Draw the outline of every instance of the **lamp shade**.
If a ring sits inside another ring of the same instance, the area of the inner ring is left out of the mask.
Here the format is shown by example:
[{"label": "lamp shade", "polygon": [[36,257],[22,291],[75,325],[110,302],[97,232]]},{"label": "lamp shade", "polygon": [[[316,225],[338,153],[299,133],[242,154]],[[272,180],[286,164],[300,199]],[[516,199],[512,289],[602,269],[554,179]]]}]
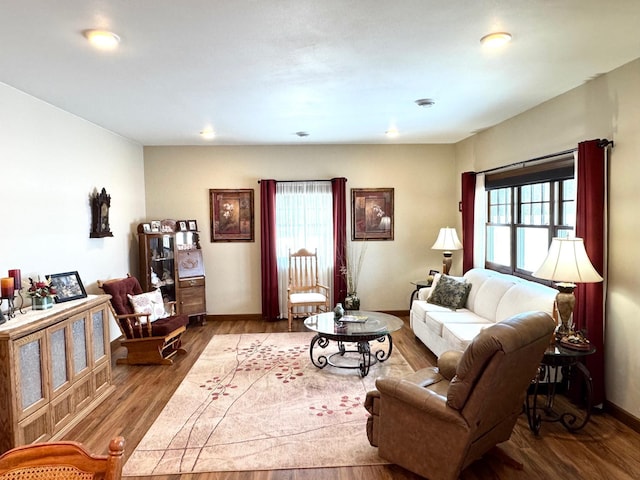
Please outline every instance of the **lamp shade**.
[{"label": "lamp shade", "polygon": [[533,274],[534,277],[560,282],[573,283],[591,283],[603,281],[603,279],[593,267],[584,247],[584,243],[582,238],[553,238],[547,256],[540,267]]},{"label": "lamp shade", "polygon": [[462,249],[463,247],[459,240],[455,228],[445,227],[441,228],[438,236],[436,240],[431,249],[438,250],[443,250],[447,251],[458,250]]}]

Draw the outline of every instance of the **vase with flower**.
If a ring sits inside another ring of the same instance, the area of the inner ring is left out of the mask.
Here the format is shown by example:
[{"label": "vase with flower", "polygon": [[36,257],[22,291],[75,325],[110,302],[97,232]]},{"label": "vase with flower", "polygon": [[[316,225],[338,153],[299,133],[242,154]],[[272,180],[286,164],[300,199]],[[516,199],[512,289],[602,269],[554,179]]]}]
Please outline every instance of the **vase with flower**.
[{"label": "vase with flower", "polygon": [[346,254],[346,258],[340,268],[340,273],[344,276],[347,289],[347,294],[344,303],[345,310],[360,310],[360,299],[357,292],[359,277],[362,269],[365,251],[368,244],[364,241],[358,249],[353,242],[349,244]]},{"label": "vase with flower", "polygon": [[52,308],[54,305],[54,297],[57,293],[56,288],[51,283],[51,279],[47,278],[43,281],[35,281],[31,278],[29,278],[30,284],[27,294],[31,297],[33,310],[44,310]]}]

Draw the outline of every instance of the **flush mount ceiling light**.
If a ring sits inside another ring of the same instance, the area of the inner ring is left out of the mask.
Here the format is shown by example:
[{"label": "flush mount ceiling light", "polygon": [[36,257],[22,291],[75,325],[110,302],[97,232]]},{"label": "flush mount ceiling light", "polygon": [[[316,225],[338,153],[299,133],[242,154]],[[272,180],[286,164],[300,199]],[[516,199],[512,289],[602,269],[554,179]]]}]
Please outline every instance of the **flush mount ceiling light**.
[{"label": "flush mount ceiling light", "polygon": [[200,132],[201,137],[206,140],[211,140],[215,138],[215,133],[213,129],[211,128],[206,128]]},{"label": "flush mount ceiling light", "polygon": [[105,50],[110,50],[116,48],[120,42],[120,37],[114,33],[109,31],[103,30],[98,30],[90,29],[84,31],[83,34],[91,44],[97,48]]},{"label": "flush mount ceiling light", "polygon": [[396,127],[390,127],[385,133],[385,135],[389,138],[394,138],[398,137],[399,133],[399,132]]},{"label": "flush mount ceiling light", "polygon": [[428,108],[434,105],[435,101],[432,99],[426,98],[421,99],[415,100],[415,103],[419,106],[424,108]]},{"label": "flush mount ceiling light", "polygon": [[512,37],[511,33],[505,32],[493,32],[481,38],[480,41],[482,45],[488,47],[493,48],[501,46],[511,41]]}]

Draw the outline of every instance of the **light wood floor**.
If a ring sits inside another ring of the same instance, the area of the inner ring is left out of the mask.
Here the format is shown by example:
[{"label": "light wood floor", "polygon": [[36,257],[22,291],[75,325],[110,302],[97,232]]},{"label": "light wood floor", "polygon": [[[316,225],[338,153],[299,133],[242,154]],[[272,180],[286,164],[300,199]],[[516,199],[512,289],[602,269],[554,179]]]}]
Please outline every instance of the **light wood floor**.
[{"label": "light wood floor", "polygon": [[[544,423],[540,435],[535,437],[528,428],[525,415],[521,415],[510,441],[503,443],[503,450],[525,464],[524,472],[515,470],[495,458],[485,458],[468,467],[461,476],[462,480],[491,479],[505,480],[546,479],[588,479],[627,480],[640,478],[640,435],[608,414],[594,414],[589,424],[579,433],[569,433],[558,423]],[[269,323],[247,320],[213,320],[204,326],[190,325],[183,341],[190,353],[181,357],[171,366],[115,366],[115,357],[124,356],[124,350],[118,349],[114,355],[113,376],[117,390],[91,414],[66,435],[65,439],[82,442],[92,451],[105,454],[110,437],[122,434],[126,440],[126,452],[132,452],[210,339],[212,335],[251,332],[271,332],[286,331],[287,321]],[[158,480],[271,480],[394,479],[407,480],[419,477],[395,465],[342,468],[285,470],[253,472],[226,472],[202,474],[137,477]],[[432,365],[436,360],[405,324],[403,329],[393,334],[395,348],[399,349],[414,369]],[[302,321],[297,321],[294,329],[303,331]],[[310,445],[310,448],[322,448],[322,445]]]}]

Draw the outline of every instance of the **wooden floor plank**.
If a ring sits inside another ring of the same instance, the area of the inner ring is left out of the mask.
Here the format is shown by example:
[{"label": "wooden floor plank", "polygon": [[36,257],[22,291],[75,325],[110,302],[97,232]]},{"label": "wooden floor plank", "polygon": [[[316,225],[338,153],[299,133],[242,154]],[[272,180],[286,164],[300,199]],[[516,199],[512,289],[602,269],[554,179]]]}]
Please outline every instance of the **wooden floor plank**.
[{"label": "wooden floor plank", "polygon": [[[640,435],[605,412],[594,415],[584,429],[576,433],[567,432],[559,423],[543,423],[540,435],[535,437],[528,428],[525,416],[521,415],[510,440],[503,445],[506,452],[526,465],[523,471],[517,471],[493,457],[486,457],[467,468],[460,478],[464,480],[519,480],[559,478],[626,480],[640,477]],[[287,332],[287,321],[267,322],[248,320],[213,320],[202,326],[195,324],[190,325],[184,337],[184,346],[189,350],[187,355],[179,356],[172,366],[139,366],[115,365],[115,359],[126,354],[122,348],[116,350],[113,360],[113,377],[117,390],[64,437],[84,443],[91,451],[106,453],[109,438],[122,434],[127,441],[125,457],[130,454],[143,437],[213,335],[259,332]],[[376,466],[243,472],[218,472],[202,474],[127,477],[148,480],[368,480],[414,480],[422,478],[395,465]],[[394,348],[400,350],[414,370],[435,364],[435,356],[412,334],[405,316],[405,327],[393,334]],[[295,321],[293,331],[305,331],[301,321]],[[560,398],[557,404],[561,408],[573,408],[570,404]]]}]

